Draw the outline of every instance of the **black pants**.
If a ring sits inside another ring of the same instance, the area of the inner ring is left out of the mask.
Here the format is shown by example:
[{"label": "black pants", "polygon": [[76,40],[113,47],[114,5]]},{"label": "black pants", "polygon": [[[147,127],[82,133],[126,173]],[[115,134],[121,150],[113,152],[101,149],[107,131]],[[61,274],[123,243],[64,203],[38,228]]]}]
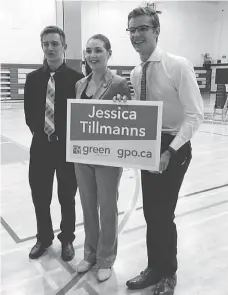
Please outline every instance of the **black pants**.
[{"label": "black pants", "polygon": [[48,246],[53,240],[54,236],[50,212],[50,206],[52,198],[53,184],[54,175],[56,171],[58,187],[58,198],[61,208],[61,222],[60,226],[61,232],[58,237],[61,242],[72,242],[75,237],[74,233],[75,229],[75,196],[77,189],[77,183],[75,175],[74,164],[72,163],[67,163],[65,159],[65,151],[64,144],[59,141],[49,142],[45,136],[38,136],[34,135],[30,151],[29,179],[36,216],[37,224],[37,240]]},{"label": "black pants", "polygon": [[[176,226],[174,222],[175,217],[174,212],[176,207],[179,191],[185,174],[191,160],[191,146],[190,142],[188,142],[179,149],[176,155],[172,155],[166,171],[161,174],[157,174],[142,170],[141,173],[143,200],[143,206],[144,214],[147,225],[147,243],[148,267],[154,268],[160,277],[172,275],[177,271],[177,233]],[[173,136],[166,134],[162,134],[161,147],[161,153],[165,151],[175,136]]]}]

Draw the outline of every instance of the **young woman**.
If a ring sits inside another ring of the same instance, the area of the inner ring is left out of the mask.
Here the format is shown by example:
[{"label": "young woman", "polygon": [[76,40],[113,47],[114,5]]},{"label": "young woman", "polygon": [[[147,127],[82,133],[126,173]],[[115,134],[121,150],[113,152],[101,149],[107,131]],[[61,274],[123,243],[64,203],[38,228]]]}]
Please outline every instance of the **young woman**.
[{"label": "young woman", "polygon": [[[83,164],[75,163],[75,170],[78,183],[84,218],[85,237],[84,250],[84,259],[79,263],[78,272],[81,273],[88,271],[92,266],[96,264],[98,268],[97,273],[97,279],[101,282],[106,280],[111,276],[111,272],[117,253],[118,219],[118,211],[117,204],[119,183],[122,173],[122,168],[116,167]],[[107,66],[108,61],[112,53],[110,42],[103,34],[98,34],[91,37],[87,42],[85,53],[86,60],[92,71],[88,76],[80,80],[76,85],[76,99],[94,99],[111,100],[118,94],[124,95],[130,100],[130,93],[126,79],[112,73]]]}]

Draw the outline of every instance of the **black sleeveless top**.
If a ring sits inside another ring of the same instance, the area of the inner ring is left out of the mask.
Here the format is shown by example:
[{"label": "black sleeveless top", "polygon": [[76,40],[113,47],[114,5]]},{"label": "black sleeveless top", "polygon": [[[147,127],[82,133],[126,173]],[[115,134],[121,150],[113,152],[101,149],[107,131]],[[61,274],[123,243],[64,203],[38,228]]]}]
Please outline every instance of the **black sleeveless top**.
[{"label": "black sleeveless top", "polygon": [[92,99],[93,96],[88,96],[85,92],[84,90],[81,96],[81,99]]},{"label": "black sleeveless top", "polygon": [[86,87],[84,90],[81,95],[81,99],[92,99],[93,95],[89,96],[86,94],[86,90],[88,85],[88,83]]}]

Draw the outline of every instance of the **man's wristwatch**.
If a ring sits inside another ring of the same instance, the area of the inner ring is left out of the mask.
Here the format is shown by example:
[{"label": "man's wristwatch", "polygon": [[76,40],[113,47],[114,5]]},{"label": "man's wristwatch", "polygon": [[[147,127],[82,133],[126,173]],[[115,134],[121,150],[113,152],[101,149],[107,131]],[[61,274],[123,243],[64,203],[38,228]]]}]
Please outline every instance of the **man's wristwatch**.
[{"label": "man's wristwatch", "polygon": [[169,146],[167,150],[169,151],[171,155],[176,155],[177,151],[170,146]]}]

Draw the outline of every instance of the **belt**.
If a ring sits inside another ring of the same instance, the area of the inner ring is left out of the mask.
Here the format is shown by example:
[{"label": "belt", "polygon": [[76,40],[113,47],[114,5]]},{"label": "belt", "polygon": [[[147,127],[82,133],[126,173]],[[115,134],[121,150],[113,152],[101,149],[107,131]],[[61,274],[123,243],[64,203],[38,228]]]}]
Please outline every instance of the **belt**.
[{"label": "belt", "polygon": [[50,142],[54,142],[59,140],[58,136],[54,134],[50,134],[52,135],[48,136],[48,141]]}]

